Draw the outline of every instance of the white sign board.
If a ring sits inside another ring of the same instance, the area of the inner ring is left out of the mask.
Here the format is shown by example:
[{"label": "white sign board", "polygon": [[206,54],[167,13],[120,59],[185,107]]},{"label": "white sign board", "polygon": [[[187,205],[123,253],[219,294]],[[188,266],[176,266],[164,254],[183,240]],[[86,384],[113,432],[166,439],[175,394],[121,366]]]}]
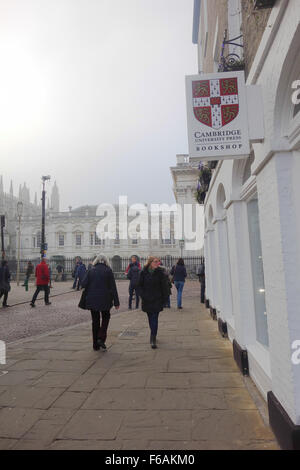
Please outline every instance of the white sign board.
[{"label": "white sign board", "polygon": [[249,143],[248,120],[244,73],[243,71],[195,75],[186,77],[187,120],[188,128],[189,152],[190,158],[201,160],[213,160],[242,158],[250,152]]}]

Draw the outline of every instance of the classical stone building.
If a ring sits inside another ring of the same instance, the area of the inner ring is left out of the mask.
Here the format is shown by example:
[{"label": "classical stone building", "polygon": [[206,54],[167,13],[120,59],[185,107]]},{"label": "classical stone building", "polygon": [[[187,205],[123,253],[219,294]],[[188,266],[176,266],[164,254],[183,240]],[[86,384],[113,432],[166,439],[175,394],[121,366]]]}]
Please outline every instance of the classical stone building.
[{"label": "classical stone building", "polygon": [[[300,82],[300,2],[296,0],[257,1],[237,0],[195,0],[193,40],[198,46],[199,72],[215,72],[224,70],[224,57],[230,73],[230,52],[239,56],[239,63],[245,67],[246,85],[259,85],[262,93],[264,128],[264,139],[251,145],[251,152],[245,159],[233,160],[220,160],[213,174],[204,204],[205,218],[206,297],[212,315],[217,318],[222,332],[227,331],[234,350],[235,357],[243,372],[249,374],[268,403],[270,423],[282,447],[288,449],[300,449],[300,318],[299,314],[300,296],[300,193],[299,186],[300,164],[300,106],[292,96]],[[224,36],[228,40],[241,35],[242,47],[236,46],[236,51],[230,50],[230,45],[222,43]],[[269,8],[260,8],[267,3]]]},{"label": "classical stone building", "polygon": [[[48,258],[56,257],[73,258],[78,255],[84,258],[92,258],[101,251],[110,258],[119,257],[129,257],[134,254],[140,257],[146,257],[153,253],[159,256],[199,256],[200,250],[187,250],[184,245],[180,247],[179,240],[176,236],[176,226],[177,216],[176,211],[169,213],[164,206],[151,212],[151,205],[145,208],[146,217],[148,226],[147,237],[143,237],[142,232],[130,237],[122,237],[121,216],[118,211],[123,210],[117,205],[112,206],[116,213],[117,222],[115,236],[107,238],[97,235],[97,224],[105,217],[97,215],[97,206],[82,206],[74,209],[70,206],[68,211],[60,211],[59,191],[55,182],[50,192],[47,187],[46,219],[45,230]],[[34,203],[30,203],[30,195],[25,183],[19,192],[19,198],[13,196],[12,189],[8,195],[4,191],[1,178],[0,191],[1,214],[6,214],[7,223],[5,230],[5,239],[6,253],[9,258],[15,258],[17,254],[17,232],[18,228],[17,207],[18,200],[23,202],[23,213],[21,219],[21,228],[20,259],[26,259],[36,260],[40,257],[41,243],[41,205],[37,203],[37,194]],[[177,165],[171,168],[174,184],[173,189],[176,201],[179,205],[190,204],[196,206],[194,194],[194,188],[198,173],[197,167],[189,162],[188,156],[178,155],[177,160]],[[127,217],[125,225],[129,226],[135,221],[135,216],[125,207]],[[153,225],[159,222],[159,233],[155,235]],[[113,222],[113,216],[109,216],[106,221]],[[169,209],[173,209],[171,204]]]}]

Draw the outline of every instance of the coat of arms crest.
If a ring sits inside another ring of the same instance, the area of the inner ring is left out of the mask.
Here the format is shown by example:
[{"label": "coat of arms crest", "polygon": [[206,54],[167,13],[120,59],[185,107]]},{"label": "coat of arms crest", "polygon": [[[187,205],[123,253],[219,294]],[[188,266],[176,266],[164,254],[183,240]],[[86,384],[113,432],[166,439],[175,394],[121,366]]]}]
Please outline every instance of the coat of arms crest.
[{"label": "coat of arms crest", "polygon": [[192,81],[193,103],[194,117],[202,123],[214,129],[219,129],[232,121],[237,116],[239,111],[238,92],[238,87],[237,78],[219,78],[221,79],[202,80]]}]

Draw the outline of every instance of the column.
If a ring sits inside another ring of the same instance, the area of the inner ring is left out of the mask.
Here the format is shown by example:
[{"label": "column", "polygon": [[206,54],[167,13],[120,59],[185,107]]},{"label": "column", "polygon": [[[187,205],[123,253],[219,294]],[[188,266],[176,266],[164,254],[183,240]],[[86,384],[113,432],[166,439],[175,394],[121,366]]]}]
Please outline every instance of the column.
[{"label": "column", "polygon": [[220,291],[219,302],[220,310],[220,314],[221,318],[225,321],[232,317],[233,313],[232,300],[232,292],[231,281],[230,264],[228,248],[227,223],[225,216],[216,220],[216,232],[217,236],[218,268],[218,274]]}]

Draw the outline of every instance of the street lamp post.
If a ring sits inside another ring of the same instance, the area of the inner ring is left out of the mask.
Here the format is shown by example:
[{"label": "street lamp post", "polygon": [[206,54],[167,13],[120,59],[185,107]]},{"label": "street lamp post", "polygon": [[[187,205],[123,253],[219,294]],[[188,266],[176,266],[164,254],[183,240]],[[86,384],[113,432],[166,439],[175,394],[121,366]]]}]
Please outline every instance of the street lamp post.
[{"label": "street lamp post", "polygon": [[18,251],[17,270],[17,286],[19,286],[20,267],[20,236],[21,222],[21,218],[23,210],[23,204],[20,200],[17,204],[17,212],[19,224],[18,227]]},{"label": "street lamp post", "polygon": [[1,215],[1,245],[2,255],[2,259],[3,261],[5,257],[4,240],[4,235],[5,219],[5,215]]},{"label": "street lamp post", "polygon": [[41,240],[41,257],[45,256],[46,247],[45,246],[45,197],[46,193],[45,188],[45,182],[48,180],[50,180],[50,176],[49,175],[47,176],[42,176],[43,191],[42,192],[42,221]]},{"label": "street lamp post", "polygon": [[185,242],[185,240],[184,239],[180,239],[179,242],[179,244],[181,252],[181,259],[183,256],[183,249]]}]

